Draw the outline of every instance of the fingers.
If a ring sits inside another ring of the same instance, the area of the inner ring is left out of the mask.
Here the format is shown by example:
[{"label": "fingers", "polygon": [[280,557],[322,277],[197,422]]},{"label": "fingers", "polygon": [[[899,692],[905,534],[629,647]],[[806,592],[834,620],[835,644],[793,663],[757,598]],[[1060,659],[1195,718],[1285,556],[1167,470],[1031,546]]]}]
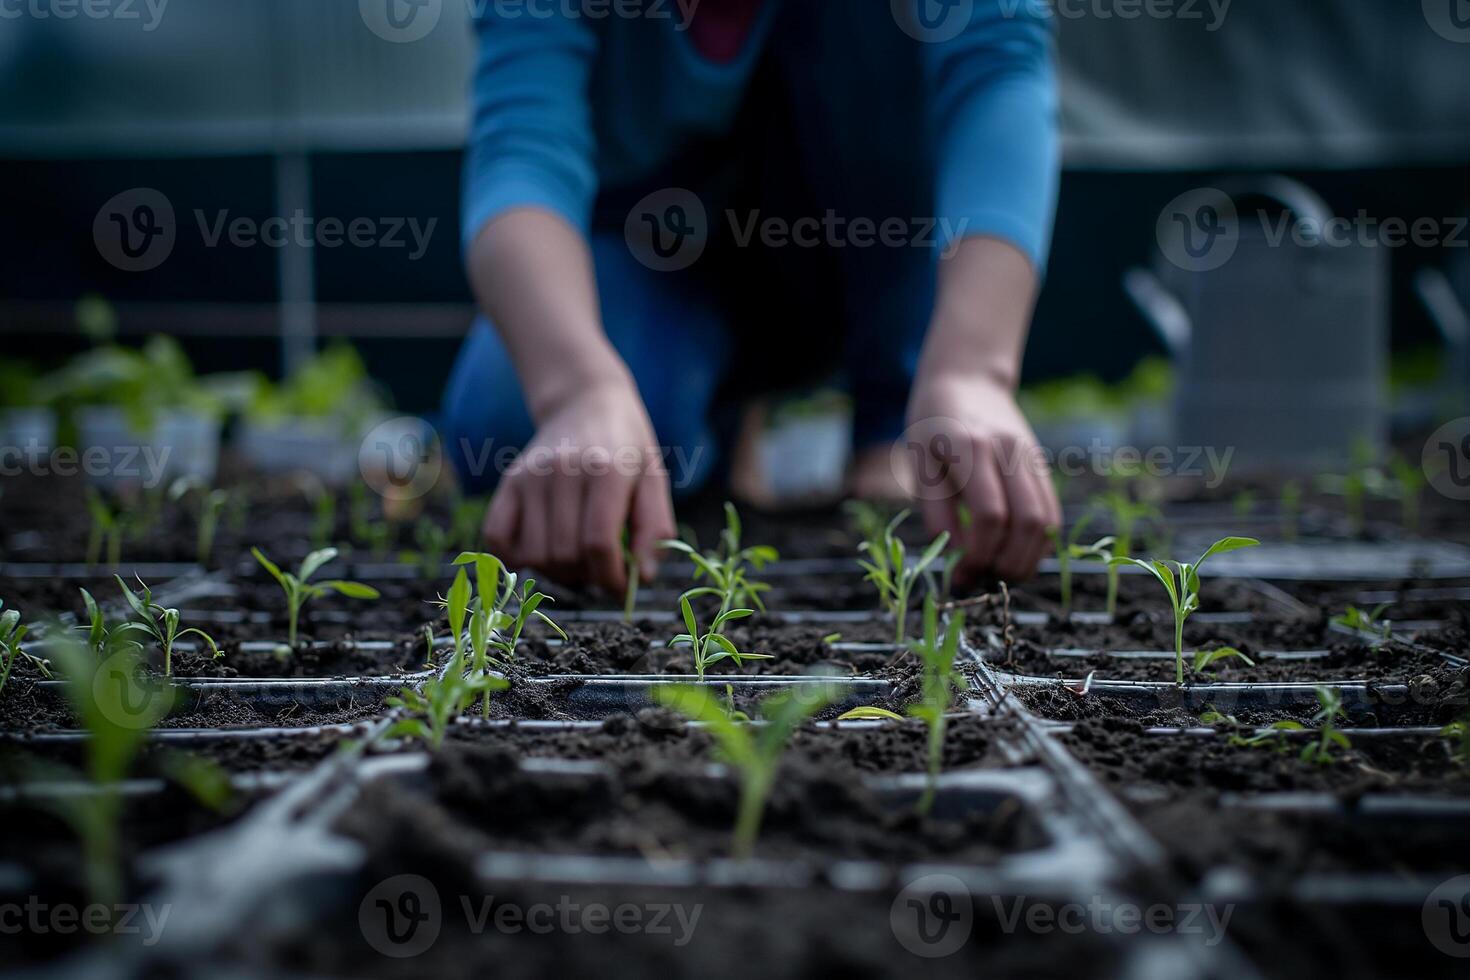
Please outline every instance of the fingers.
[{"label": "fingers", "polygon": [[515,562],[516,558],[512,554],[517,538],[520,514],[520,499],[517,485],[511,480],[504,480],[494,495],[483,526],[483,536],[486,549],[508,562]]},{"label": "fingers", "polygon": [[640,575],[646,582],[656,575],[658,544],[660,540],[673,538],[677,535],[670,488],[667,472],[660,461],[640,475],[637,482],[630,515],[630,532],[631,546],[639,561]]},{"label": "fingers", "polygon": [[1002,470],[1008,516],[1006,537],[998,549],[994,564],[997,574],[1004,579],[1025,579],[1034,574],[1046,541],[1045,532],[1050,514],[1044,496],[1030,459],[1021,459],[1019,447],[1014,442],[1002,447],[1002,455],[1010,454],[1012,462]]},{"label": "fingers", "polygon": [[995,454],[988,439],[980,439],[975,442],[974,465],[969,480],[960,490],[971,515],[971,524],[964,537],[965,555],[961,566],[966,576],[972,576],[994,569],[997,554],[1006,537],[1008,517],[1007,498]]},{"label": "fingers", "polygon": [[529,477],[520,491],[521,505],[521,518],[515,545],[511,558],[504,559],[510,565],[545,569],[549,564],[548,529],[551,511],[549,480],[539,477]]},{"label": "fingers", "polygon": [[549,502],[546,536],[548,560],[547,571],[560,581],[580,579],[583,566],[583,511],[586,480],[559,462],[546,482],[546,492]]},{"label": "fingers", "polygon": [[624,475],[615,474],[590,480],[587,489],[580,533],[585,552],[583,565],[587,578],[595,584],[615,594],[623,593],[627,587],[627,573],[621,545],[622,530],[628,522],[635,482]]}]

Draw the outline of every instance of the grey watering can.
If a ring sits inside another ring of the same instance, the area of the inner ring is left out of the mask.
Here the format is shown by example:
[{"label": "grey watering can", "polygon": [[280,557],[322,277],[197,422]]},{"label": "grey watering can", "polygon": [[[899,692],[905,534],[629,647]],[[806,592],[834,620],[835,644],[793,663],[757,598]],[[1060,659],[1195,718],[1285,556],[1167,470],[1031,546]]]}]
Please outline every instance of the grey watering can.
[{"label": "grey watering can", "polygon": [[1233,468],[1309,471],[1349,459],[1356,446],[1380,450],[1386,434],[1387,252],[1380,242],[1365,241],[1350,224],[1337,223],[1323,201],[1305,185],[1279,176],[1223,182],[1182,195],[1163,209],[1156,226],[1158,249],[1151,269],[1132,268],[1125,276],[1123,287],[1170,351],[1178,369],[1172,428],[1179,447],[1213,447],[1222,453],[1233,449]]}]

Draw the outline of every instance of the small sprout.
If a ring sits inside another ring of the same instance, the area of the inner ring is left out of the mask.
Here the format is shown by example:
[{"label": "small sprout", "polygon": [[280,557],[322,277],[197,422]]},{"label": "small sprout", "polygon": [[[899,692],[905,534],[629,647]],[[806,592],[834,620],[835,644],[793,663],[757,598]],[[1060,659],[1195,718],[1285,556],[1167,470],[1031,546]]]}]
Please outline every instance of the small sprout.
[{"label": "small sprout", "polygon": [[1331,618],[1330,622],[1341,627],[1374,637],[1375,645],[1383,645],[1392,639],[1392,621],[1380,618],[1392,603],[1381,603],[1367,611],[1350,604],[1346,608],[1345,612]]},{"label": "small sprout", "polygon": [[449,533],[452,548],[459,551],[474,551],[480,543],[489,502],[488,498],[478,497],[459,499],[454,505],[451,516]]},{"label": "small sprout", "polygon": [[[471,657],[471,669],[478,675],[487,675],[492,661],[507,664],[514,661],[524,626],[534,615],[565,640],[567,634],[547,615],[538,608],[551,597],[534,590],[535,580],[527,579],[517,590],[518,576],[505,570],[502,562],[493,555],[477,552],[467,552],[459,555],[452,563],[457,566],[472,566],[474,570],[474,595],[471,599],[468,580],[461,585],[464,568],[460,569],[446,602],[446,608],[455,638],[456,653],[461,650],[463,624],[467,622]],[[489,692],[485,691],[482,714],[489,716]],[[513,614],[509,609],[513,602],[517,608]],[[498,657],[491,658],[490,650],[497,652]]]},{"label": "small sprout", "polygon": [[932,807],[942,762],[943,743],[946,731],[947,713],[955,693],[966,688],[965,676],[954,665],[963,628],[963,613],[957,611],[950,619],[942,640],[939,636],[937,604],[931,596],[926,598],[923,614],[924,628],[923,640],[912,645],[922,664],[921,700],[907,709],[910,716],[923,720],[928,727],[928,765],[926,787],[917,805],[918,812],[925,816]]},{"label": "small sprout", "polygon": [[[1135,502],[1125,490],[1113,490],[1093,498],[1092,505],[1108,514],[1113,534],[1113,541],[1108,550],[1113,557],[1131,557],[1134,538],[1138,524],[1141,520],[1148,519],[1158,522],[1162,520],[1162,515],[1156,506],[1147,502]],[[1107,575],[1106,613],[1111,618],[1116,616],[1119,585],[1119,568],[1109,560]]]},{"label": "small sprout", "polygon": [[742,526],[734,505],[727,502],[725,506],[726,526],[721,533],[721,547],[717,552],[704,553],[682,540],[667,540],[660,542],[661,547],[679,552],[687,556],[696,567],[692,577],[696,582],[707,578],[712,588],[731,597],[731,606],[751,606],[764,612],[765,607],[760,594],[770,589],[768,584],[749,579],[749,568],[758,571],[779,558],[777,551],[769,546],[741,547]]},{"label": "small sprout", "polygon": [[[700,587],[688,591],[680,596],[680,611],[687,631],[672,638],[668,645],[675,646],[685,642],[691,647],[696,674],[702,682],[709,667],[726,659],[732,659],[737,666],[743,666],[746,660],[772,659],[771,655],[742,652],[723,632],[727,623],[753,615],[755,611],[747,608],[730,608],[734,596],[711,587]],[[705,595],[722,596],[721,606],[708,629],[702,633],[690,600]]]},{"label": "small sprout", "polygon": [[1242,520],[1249,518],[1256,508],[1257,498],[1253,490],[1243,489],[1236,493],[1232,500],[1232,511],[1235,517]]},{"label": "small sprout", "polygon": [[1070,532],[1063,538],[1059,528],[1048,528],[1046,533],[1053,543],[1058,559],[1063,618],[1069,618],[1072,611],[1072,562],[1078,560],[1096,560],[1111,563],[1114,554],[1109,550],[1116,540],[1113,536],[1104,537],[1089,545],[1078,544],[1080,535],[1091,522],[1091,515],[1087,514],[1074,523]]},{"label": "small sprout", "polygon": [[86,503],[91,523],[86,551],[86,564],[95,565],[101,562],[105,545],[107,567],[118,568],[121,561],[121,547],[126,524],[123,509],[110,507],[100,492],[95,487],[88,487],[86,493]]},{"label": "small sprout", "polygon": [[[21,613],[13,608],[0,613],[0,661],[0,693],[4,690],[16,658],[22,654],[21,646],[29,628],[20,623]],[[3,608],[3,601],[0,601],[0,608]]]},{"label": "small sprout", "polygon": [[1300,754],[1301,760],[1327,766],[1335,761],[1332,754],[1334,745],[1346,750],[1351,750],[1351,743],[1347,736],[1341,732],[1337,724],[1338,718],[1347,719],[1347,714],[1339,693],[1326,687],[1316,687],[1316,693],[1320,706],[1312,719],[1319,725],[1317,739],[1304,747]]},{"label": "small sprout", "polygon": [[358,582],[331,580],[314,583],[310,582],[311,577],[325,565],[337,557],[338,551],[334,548],[319,549],[307,555],[295,574],[284,572],[256,547],[252,547],[251,551],[256,560],[280,585],[285,593],[288,609],[288,646],[295,648],[297,641],[300,612],[308,601],[319,598],[331,592],[336,592],[349,598],[374,600],[380,597],[378,590]]},{"label": "small sprout", "polygon": [[1183,631],[1187,618],[1200,607],[1200,583],[1199,568],[1211,556],[1258,545],[1259,541],[1253,538],[1232,536],[1215,541],[1194,564],[1154,559],[1147,560],[1124,557],[1113,558],[1114,564],[1130,564],[1147,570],[1163,585],[1171,601],[1174,615],[1176,666],[1176,682],[1182,686],[1184,679]]},{"label": "small sprout", "polygon": [[336,532],[337,514],[337,498],[331,490],[323,486],[315,494],[312,499],[313,514],[309,538],[313,549],[319,550],[332,546]]},{"label": "small sprout", "polygon": [[1209,666],[1219,661],[1231,658],[1237,658],[1250,667],[1257,666],[1250,658],[1239,650],[1232,647],[1223,647],[1212,651],[1197,651],[1193,660],[1193,672],[1197,674],[1203,674]]},{"label": "small sprout", "polygon": [[824,635],[821,639],[821,643],[826,646],[832,646],[842,641],[842,635],[840,632],[835,632]]},{"label": "small sprout", "polygon": [[1428,481],[1423,467],[1411,463],[1399,454],[1395,454],[1387,461],[1391,479],[1390,486],[1391,495],[1399,501],[1402,525],[1405,530],[1413,532],[1418,530],[1420,517],[1420,504],[1422,492]]},{"label": "small sprout", "polygon": [[1461,766],[1470,768],[1470,711],[1463,716],[1441,729],[1439,733],[1439,737],[1451,743],[1449,747],[1451,758]]},{"label": "small sprout", "polygon": [[796,689],[774,695],[762,701],[759,712],[765,723],[757,728],[734,720],[719,699],[705,688],[691,685],[658,685],[651,692],[655,701],[703,725],[718,743],[720,758],[738,771],[741,782],[741,794],[731,850],[737,859],[746,859],[752,854],[767,800],[774,785],[780,758],[792,733],[814,715],[837,699],[837,689],[824,685],[806,690]]},{"label": "small sprout", "polygon": [[408,564],[416,564],[423,578],[434,578],[440,573],[451,546],[451,534],[428,517],[422,517],[414,526],[413,534],[417,549],[403,552],[400,556],[400,560]]},{"label": "small sprout", "polygon": [[843,504],[842,509],[848,521],[849,529],[858,541],[869,541],[881,539],[886,526],[891,519],[891,512],[879,505],[867,501],[857,500],[849,500]]},{"label": "small sprout", "polygon": [[181,477],[171,485],[169,492],[171,500],[178,501],[193,493],[197,499],[196,510],[197,529],[196,534],[196,563],[202,567],[208,567],[217,531],[222,515],[230,504],[231,492],[221,488],[211,489],[197,479],[189,477]]},{"label": "small sprout", "polygon": [[124,627],[146,634],[160,645],[164,658],[164,676],[171,676],[171,659],[174,646],[179,639],[192,634],[202,639],[209,648],[214,658],[218,659],[222,654],[216,642],[210,635],[197,628],[180,629],[180,611],[175,608],[166,608],[152,601],[151,590],[139,579],[139,592],[135,593],[119,575],[115,579],[123,593],[125,600],[138,619]]},{"label": "small sprout", "polygon": [[1379,496],[1387,496],[1389,492],[1387,480],[1382,471],[1373,462],[1374,451],[1363,442],[1353,447],[1350,466],[1345,474],[1324,474],[1318,478],[1318,488],[1322,493],[1342,497],[1348,517],[1350,530],[1354,537],[1362,537],[1366,526],[1365,498],[1370,493]]},{"label": "small sprout", "polygon": [[1287,541],[1296,541],[1299,535],[1300,519],[1302,504],[1302,487],[1298,480],[1292,479],[1283,483],[1280,494],[1279,505],[1284,535]]},{"label": "small sprout", "polygon": [[382,561],[387,558],[394,539],[394,526],[385,520],[370,522],[365,529],[363,539],[368,547],[369,553],[374,560]]},{"label": "small sprout", "polygon": [[867,560],[859,559],[858,563],[866,573],[865,578],[877,588],[881,606],[896,620],[895,643],[901,645],[906,642],[906,621],[914,586],[927,569],[939,558],[949,541],[949,532],[943,532],[931,542],[917,560],[910,563],[906,547],[896,532],[898,528],[909,516],[910,511],[902,511],[884,526],[880,535],[862,540],[858,549],[867,555]]},{"label": "small sprout", "polygon": [[[465,623],[470,614],[471,588],[465,569],[460,567],[445,602],[454,645],[453,655],[442,674],[424,683],[420,692],[405,686],[399,696],[387,700],[389,705],[403,710],[407,715],[389,728],[388,735],[418,738],[435,750],[441,747],[449,725],[463,714],[478,698],[484,697],[488,714],[488,699],[493,692],[508,689],[509,681],[488,672],[483,666],[467,669],[465,662]],[[431,628],[426,627],[430,660],[433,653],[433,636]]]}]

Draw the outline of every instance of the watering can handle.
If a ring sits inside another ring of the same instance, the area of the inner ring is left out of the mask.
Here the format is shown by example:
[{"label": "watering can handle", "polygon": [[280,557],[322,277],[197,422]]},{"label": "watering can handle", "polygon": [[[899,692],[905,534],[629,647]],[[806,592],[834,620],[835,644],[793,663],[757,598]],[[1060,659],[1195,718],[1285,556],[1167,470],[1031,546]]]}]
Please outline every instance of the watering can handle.
[{"label": "watering can handle", "polygon": [[1152,271],[1139,267],[1134,267],[1125,272],[1122,284],[1125,292],[1173,358],[1180,358],[1188,348],[1192,331],[1191,319],[1184,306]]}]

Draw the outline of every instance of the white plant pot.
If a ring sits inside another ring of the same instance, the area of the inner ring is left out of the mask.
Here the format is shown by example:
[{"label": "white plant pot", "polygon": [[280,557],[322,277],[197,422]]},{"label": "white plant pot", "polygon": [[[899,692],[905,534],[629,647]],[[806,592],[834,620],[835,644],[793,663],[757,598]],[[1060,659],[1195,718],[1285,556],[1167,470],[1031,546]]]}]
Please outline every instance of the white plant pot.
[{"label": "white plant pot", "polygon": [[768,482],[770,492],[778,501],[789,502],[834,497],[841,493],[845,471],[850,455],[851,428],[849,415],[834,413],[801,418],[786,422],[762,434],[759,447],[762,470]]},{"label": "white plant pot", "polygon": [[259,472],[270,474],[304,472],[312,474],[329,484],[345,484],[356,471],[361,433],[344,434],[339,425],[313,419],[291,418],[276,424],[262,424],[246,420],[242,424],[237,437],[237,448],[243,460]]},{"label": "white plant pot", "polygon": [[221,424],[217,418],[182,410],[169,410],[160,413],[151,428],[141,433],[135,430],[121,410],[113,407],[84,407],[77,412],[78,445],[83,473],[95,484],[106,487],[137,484],[150,489],[181,477],[189,477],[212,484],[217,469]]}]

